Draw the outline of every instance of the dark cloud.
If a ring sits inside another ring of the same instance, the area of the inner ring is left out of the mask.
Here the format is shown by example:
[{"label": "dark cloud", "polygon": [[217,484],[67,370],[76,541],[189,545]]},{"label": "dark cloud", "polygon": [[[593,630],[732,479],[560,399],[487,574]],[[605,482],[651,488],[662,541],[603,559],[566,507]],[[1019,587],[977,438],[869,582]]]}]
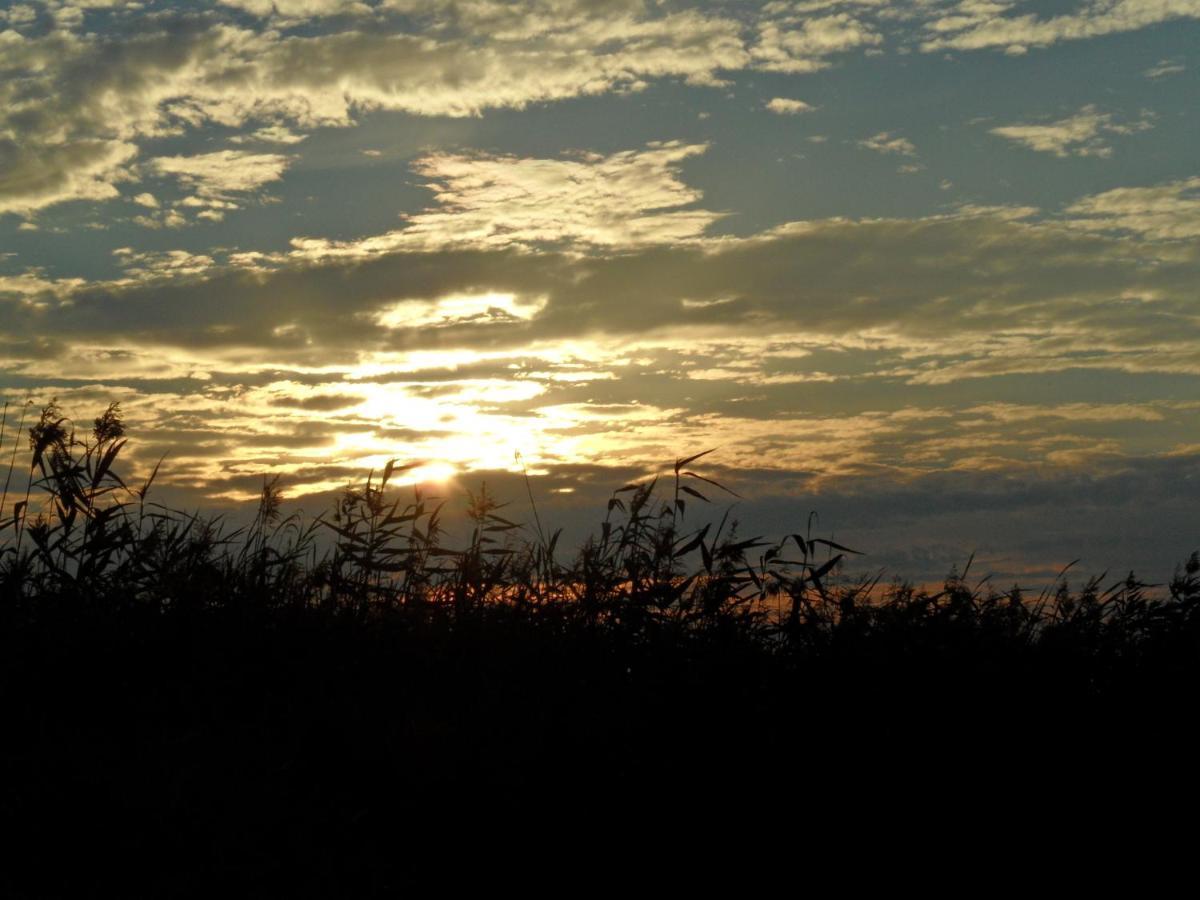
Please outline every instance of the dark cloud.
[{"label": "dark cloud", "polygon": [[290,408],[318,412],[330,412],[353,406],[361,402],[363,398],[359,396],[346,394],[322,394],[305,397],[280,397],[272,401],[272,405],[285,408]]},{"label": "dark cloud", "polygon": [[[828,341],[870,335],[909,351],[925,345],[931,352],[914,379],[937,379],[938,355],[961,353],[994,361],[996,369],[1077,365],[1194,369],[1200,356],[1194,293],[1200,262],[1194,248],[1163,258],[1155,246],[1074,231],[1068,226],[974,218],[907,221],[821,221],[753,239],[680,247],[652,247],[583,260],[572,254],[509,250],[396,253],[360,260],[299,265],[275,271],[219,271],[205,277],[121,286],[90,286],[71,293],[67,302],[11,305],[10,333],[28,339],[49,334],[204,348],[255,348],[277,364],[352,362],[361,352],[463,348],[516,350],[534,341],[655,332],[668,336],[728,332],[744,336],[808,333]],[[398,301],[495,291],[547,299],[544,308],[529,320],[493,319],[440,326],[384,329],[373,318]]]}]

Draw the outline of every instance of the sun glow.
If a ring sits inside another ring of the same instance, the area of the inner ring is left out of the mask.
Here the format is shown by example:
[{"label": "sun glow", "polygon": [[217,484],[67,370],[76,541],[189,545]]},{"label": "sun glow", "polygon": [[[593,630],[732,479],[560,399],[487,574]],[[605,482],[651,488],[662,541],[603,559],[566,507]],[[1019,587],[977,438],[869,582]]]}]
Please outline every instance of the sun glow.
[{"label": "sun glow", "polygon": [[[675,403],[642,403],[608,387],[629,367],[651,371],[682,350],[674,341],[578,341],[546,343],[520,351],[459,348],[435,351],[366,353],[356,363],[257,386],[214,390],[211,397],[187,400],[189,412],[198,415],[220,400],[230,446],[195,444],[194,472],[205,471],[214,485],[233,475],[245,478],[265,473],[281,475],[292,497],[344,488],[350,472],[379,474],[394,459],[391,486],[471,480],[471,472],[496,471],[546,473],[560,466],[668,459],[681,441],[711,442],[734,426],[707,416],[680,432],[685,408]],[[447,298],[444,311],[457,315],[495,306],[498,294],[482,294],[467,298]],[[728,381],[764,376],[728,361]],[[254,489],[238,487],[219,495],[227,499],[254,499]],[[737,420],[736,433],[743,437],[759,423]],[[714,349],[718,363],[731,352],[727,339]],[[694,356],[704,356],[693,342],[685,349]]]},{"label": "sun glow", "polygon": [[423,463],[405,471],[392,479],[390,483],[398,486],[434,484],[443,485],[453,480],[458,474],[458,470],[453,464],[443,461],[432,461],[427,463]]},{"label": "sun glow", "polygon": [[397,459],[399,465],[417,464],[415,478],[442,481],[464,471],[479,469],[511,469],[516,451],[528,459],[541,460],[549,426],[563,424],[560,416],[547,417],[506,407],[537,399],[545,387],[536,381],[505,381],[498,379],[477,379],[452,382],[354,385],[354,390],[361,399],[346,415],[343,429],[337,430],[327,451],[330,458],[364,468],[380,470],[389,459]]}]

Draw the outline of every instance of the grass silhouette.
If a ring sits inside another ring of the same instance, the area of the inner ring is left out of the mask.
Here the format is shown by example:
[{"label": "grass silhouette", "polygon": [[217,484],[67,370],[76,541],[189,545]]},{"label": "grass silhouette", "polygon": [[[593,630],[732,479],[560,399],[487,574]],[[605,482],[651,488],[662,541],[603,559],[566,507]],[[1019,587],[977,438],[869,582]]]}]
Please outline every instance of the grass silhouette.
[{"label": "grass silhouette", "polygon": [[[9,779],[2,815],[20,827],[12,857],[38,861],[65,844],[87,848],[96,878],[136,853],[173,874],[148,882],[152,896],[179,892],[181,870],[271,894],[289,877],[341,891],[402,884],[394,841],[398,812],[492,802],[525,804],[569,790],[578,803],[620,795],[682,803],[760,789],[749,773],[767,772],[773,802],[837,803],[893,791],[931,770],[939,783],[1026,789],[1058,765],[1124,766],[1150,749],[1191,746],[1185,718],[1200,675],[1200,557],[1194,554],[1157,593],[1134,578],[1003,592],[953,574],[938,591],[839,578],[838,563],[852,550],[807,532],[774,542],[742,537],[727,519],[689,525],[720,485],[694,469],[704,454],[677,461],[670,478],[625,485],[613,493],[596,532],[572,555],[538,525],[531,537],[485,489],[469,496],[470,535],[460,546],[448,546],[439,505],[416,489],[403,494],[393,488],[395,464],[342,493],[334,511],[311,522],[281,515],[278,483],[266,480],[254,520],[240,530],[153,502],[154,476],[130,485],[118,466],[127,438],[118,405],[110,405],[82,435],[53,403],[14,425],[6,409],[0,440],[29,441],[27,484],[5,483],[0,525],[0,691],[10,737],[0,750]],[[75,877],[60,867],[6,870],[7,888],[52,895]]]}]

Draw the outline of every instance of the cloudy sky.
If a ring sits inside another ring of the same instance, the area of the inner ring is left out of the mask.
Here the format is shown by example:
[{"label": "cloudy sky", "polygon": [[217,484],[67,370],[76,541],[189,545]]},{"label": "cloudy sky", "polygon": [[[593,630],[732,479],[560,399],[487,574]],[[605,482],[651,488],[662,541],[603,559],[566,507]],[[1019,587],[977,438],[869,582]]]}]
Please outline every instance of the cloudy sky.
[{"label": "cloudy sky", "polygon": [[519,452],[550,518],[569,525],[594,518],[597,497],[684,454],[718,446],[709,470],[745,496],[736,511],[748,532],[795,530],[817,509],[823,531],[870,551],[870,564],[913,579],[935,578],[976,551],[979,569],[1032,580],[1080,556],[1084,572],[1133,568],[1159,580],[1200,542],[1200,0],[846,0],[667,2],[648,0],[229,0],[189,3],[50,0],[0,4],[0,396],[16,404],[55,398],[83,422],[117,399],[128,414],[139,466],[168,453],[163,475],[172,497],[213,508],[254,497],[264,474],[280,474],[290,498],[313,502],[394,456],[451,492],[485,478],[516,495]]}]

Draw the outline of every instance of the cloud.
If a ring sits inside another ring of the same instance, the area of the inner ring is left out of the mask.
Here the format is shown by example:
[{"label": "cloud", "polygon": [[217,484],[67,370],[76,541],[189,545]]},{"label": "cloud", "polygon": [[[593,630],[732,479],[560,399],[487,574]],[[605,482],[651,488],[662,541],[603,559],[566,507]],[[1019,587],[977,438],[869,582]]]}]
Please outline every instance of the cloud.
[{"label": "cloud", "polygon": [[290,162],[289,157],[277,154],[259,154],[243,151],[224,150],[193,156],[158,157],[148,164],[156,172],[174,177],[200,197],[208,199],[228,199],[232,196],[251,192],[265,184],[279,180]]},{"label": "cloud", "polygon": [[[877,48],[884,40],[879,28],[924,10],[896,11],[876,3],[771,3],[732,16],[721,7],[660,11],[636,0],[600,4],[578,0],[527,0],[523,3],[394,1],[375,4],[322,0],[231,0],[214,9],[190,12],[146,11],[135,5],[101,2],[58,4],[50,8],[60,28],[0,31],[0,172],[0,210],[23,214],[68,200],[111,200],[143,141],[214,123],[253,130],[234,139],[294,143],[313,127],[348,125],[367,110],[387,109],[434,116],[469,116],[495,109],[643,87],[653,79],[676,78],[698,85],[721,83],[725,73],[754,69],[801,73],[826,68],[839,53]],[[1200,0],[1124,0],[1083,4],[1075,12],[1047,20],[1014,14],[1010,4],[969,1],[930,21],[927,48],[1001,46],[1013,49],[1134,28],[1178,17],[1200,15]],[[10,24],[29,21],[20,5],[9,10]],[[343,31],[300,26],[311,17]],[[75,30],[86,7],[91,17],[89,31]],[[1168,75],[1176,64],[1166,60],[1154,70]]]},{"label": "cloud", "polygon": [[920,45],[926,53],[949,49],[964,50],[1002,48],[1011,53],[1019,53],[1030,47],[1045,47],[1061,41],[1077,40],[1136,30],[1180,18],[1200,18],[1200,0],[1084,0],[1070,13],[1044,18],[1032,13],[1011,14],[1021,5],[1010,0],[960,0],[947,15],[938,15],[925,24],[927,39]]},{"label": "cloud", "polygon": [[883,40],[882,36],[867,24],[846,13],[837,13],[829,16],[805,17],[787,15],[760,23],[758,41],[752,49],[756,67],[770,71],[797,73],[817,71],[831,65],[829,57],[855,49],[878,46]]},{"label": "cloud", "polygon": [[0,213],[10,212],[28,214],[47,206],[70,200],[108,200],[119,196],[114,183],[132,178],[127,166],[137,155],[137,146],[123,141],[81,140],[72,143],[48,146],[30,146],[19,143],[11,138],[0,137]]},{"label": "cloud", "polygon": [[[89,285],[11,309],[9,333],[187,348],[191,352],[295,366],[358,365],[372,354],[461,351],[469,355],[567,341],[673,334],[676,341],[712,336],[807,335],[810,342],[872,342],[895,356],[879,374],[913,384],[940,384],[1026,372],[1060,372],[1074,367],[1133,372],[1200,373],[1200,323],[1192,310],[1200,260],[1186,247],[1138,242],[1079,227],[1083,206],[1058,221],[1035,221],[984,212],[914,220],[834,220],[794,223],[751,238],[633,243],[594,254],[552,232],[547,243],[442,243],[443,235],[396,249],[294,256],[241,270],[199,254],[147,258],[128,252],[131,278],[150,279],[146,284]],[[446,312],[445,298],[493,296],[511,298],[474,307],[476,313]],[[529,240],[543,236],[540,223],[519,225]],[[587,240],[592,224],[575,224]],[[389,328],[375,324],[387,313]]]},{"label": "cloud", "polygon": [[[241,208],[247,198],[264,185],[280,180],[291,161],[291,157],[278,154],[258,154],[246,151],[223,150],[192,156],[159,157],[148,162],[145,168],[158,174],[176,179],[191,194],[158,214],[135,217],[134,222],[150,228],[178,228],[190,224],[184,211],[193,211],[197,220],[221,221],[227,212]],[[140,197],[153,197],[143,193]]]},{"label": "cloud", "polygon": [[272,143],[290,145],[300,143],[306,139],[307,135],[297,133],[282,125],[273,125],[260,128],[248,134],[236,135],[230,138],[231,142],[238,144],[253,142]]},{"label": "cloud", "polygon": [[122,247],[112,251],[118,262],[124,270],[127,277],[136,280],[159,279],[166,277],[190,276],[202,273],[214,267],[216,262],[211,256],[191,253],[181,250],[157,251],[137,251],[129,247]]},{"label": "cloud", "polygon": [[51,296],[64,296],[72,290],[83,285],[86,281],[80,278],[64,279],[46,278],[44,272],[34,267],[18,274],[0,274],[0,302],[23,301],[34,303]]},{"label": "cloud", "polygon": [[802,100],[775,97],[771,99],[766,105],[766,109],[778,115],[794,115],[811,111],[816,108]]},{"label": "cloud", "polygon": [[130,220],[136,224],[149,229],[160,229],[164,228],[173,229],[182,228],[190,224],[188,219],[177,209],[160,209],[157,213],[135,216]]},{"label": "cloud", "polygon": [[[70,200],[104,200],[116,197],[116,184],[137,174],[131,165],[145,140],[182,134],[212,124],[240,130],[230,141],[296,144],[315,127],[347,126],[371,110],[386,109],[426,116],[475,116],[489,110],[641,88],[656,79],[679,79],[691,85],[720,85],[728,73],[751,70],[797,73],[828,68],[839,55],[880,47],[892,11],[875,2],[770,3],[734,13],[722,6],[664,9],[636,0],[600,4],[583,0],[528,0],[518,3],[416,0],[360,3],[338,0],[228,0],[204,11],[155,10],[104,2],[55,6],[62,28],[24,32],[0,31],[0,133],[8,143],[0,151],[6,176],[0,182],[0,211],[28,212]],[[775,97],[772,112],[800,113],[799,102]],[[88,8],[89,30],[73,30],[80,20],[62,17]]]},{"label": "cloud", "polygon": [[37,18],[37,10],[32,4],[18,4],[13,5],[6,10],[0,10],[0,21],[7,21],[8,25],[14,29],[33,24]]},{"label": "cloud", "polygon": [[245,37],[232,29],[208,28],[195,19],[176,19],[169,28],[130,22],[129,32],[117,36],[85,35],[57,30],[29,38],[10,31],[0,32],[0,135],[6,135],[0,148],[4,161],[0,168],[0,211],[28,211],[71,200],[103,200],[116,196],[115,184],[133,177],[127,165],[138,155],[138,139],[162,135],[180,127],[166,108],[168,99],[184,96],[225,64],[232,64]]},{"label": "cloud", "polygon": [[681,209],[701,200],[701,193],[680,180],[680,164],[706,151],[706,145],[667,142],[609,155],[582,153],[566,159],[543,159],[481,154],[431,154],[415,160],[413,169],[429,180],[438,207],[407,216],[404,228],[357,241],[293,240],[297,253],[309,258],[371,255],[399,250],[459,246],[493,247],[540,244],[563,244],[599,247],[625,247],[696,240],[722,214],[701,209]]},{"label": "cloud", "polygon": [[245,11],[261,17],[277,16],[288,19],[316,18],[351,13],[369,13],[372,8],[369,4],[358,0],[218,0],[220,5]]},{"label": "cloud", "polygon": [[[1200,331],[1194,300],[1200,257],[1185,241],[1158,242],[1159,228],[1113,234],[1079,226],[1080,219],[1144,214],[1152,195],[1083,198],[1056,217],[1035,218],[1033,210],[977,209],[917,219],[800,221],[750,237],[606,245],[527,233],[518,244],[427,243],[347,258],[280,257],[235,269],[224,254],[121,252],[126,278],[109,284],[61,284],[31,275],[0,288],[6,332],[0,340],[0,381],[38,386],[85,413],[115,397],[128,402],[145,464],[173,449],[168,485],[226,498],[248,496],[265,471],[281,473],[297,495],[327,491],[388,458],[449,461],[466,481],[509,466],[516,449],[551,486],[573,486],[584,499],[620,483],[605,464],[649,472],[690,449],[722,444],[719,476],[755,502],[837,510],[839,534],[853,525],[881,552],[889,546],[872,521],[937,521],[926,537],[962,535],[964,508],[1023,516],[1023,524],[1069,513],[1072,495],[1119,510],[1127,490],[1185,475],[1195,463]],[[486,207],[492,192],[527,183],[504,157],[503,171],[438,169],[446,206]],[[599,156],[589,164],[635,167],[642,153],[663,153],[632,198],[658,196],[673,174],[680,145]],[[1195,184],[1161,185],[1161,198],[1187,199]],[[570,182],[580,171],[550,167],[553,177]],[[593,179],[580,178],[581,197],[591,197]],[[687,185],[661,194],[683,200]]]},{"label": "cloud", "polygon": [[[111,199],[143,140],[179,134],[212,123],[233,128],[254,127],[243,139],[291,143],[316,126],[346,126],[366,110],[387,109],[432,116],[472,116],[484,111],[642,87],[648,79],[679,78],[693,84],[718,84],[720,73],[753,65],[744,22],[695,9],[653,14],[644,4],[541,0],[519,4],[467,3],[384,3],[373,27],[340,31],[296,31],[224,20],[209,12],[166,12],[129,16],[116,6],[88,33],[59,29],[27,36],[11,29],[0,32],[0,172],[0,211],[26,212],[69,200]],[[275,5],[288,15],[359,9],[357,5],[313,3]],[[854,45],[849,38],[827,46]],[[268,4],[249,4],[264,14]]]},{"label": "cloud", "polygon": [[1153,128],[1153,116],[1145,113],[1138,120],[1122,124],[1115,121],[1113,114],[1101,112],[1093,105],[1086,105],[1074,116],[1043,124],[1018,124],[991,128],[989,132],[1026,146],[1033,151],[1049,153],[1059,157],[1078,156],[1109,157],[1113,148],[1104,141],[1104,135],[1127,135]]},{"label": "cloud", "polygon": [[1178,74],[1186,70],[1186,66],[1177,60],[1173,59],[1162,59],[1153,66],[1143,71],[1143,76],[1149,79],[1156,79],[1173,75]]},{"label": "cloud", "polygon": [[347,101],[359,107],[397,109],[424,115],[475,116],[487,108],[514,107],[631,87],[648,78],[679,77],[698,84],[715,82],[719,70],[744,68],[749,60],[737,21],[688,10],[651,18],[633,12],[626,6],[569,4],[562,19],[543,26],[529,16],[496,23],[493,30],[468,19],[456,26],[437,15],[423,34],[346,32],[310,37],[288,36],[270,46],[257,63],[257,90],[291,97],[316,96],[321,108],[348,115]]},{"label": "cloud", "polygon": [[[1155,456],[1138,449],[1150,434],[1167,443],[1195,436],[1196,401],[1132,402],[1108,398],[1031,401],[981,399],[980,392],[933,386],[900,394],[861,389],[861,379],[756,386],[753,364],[736,381],[690,382],[678,373],[690,365],[746,363],[749,345],[766,351],[761,358],[799,364],[812,357],[785,356],[786,342],[717,341],[595,346],[595,355],[531,354],[500,356],[455,370],[416,367],[380,380],[359,380],[329,371],[320,378],[276,372],[218,380],[209,387],[183,394],[168,384],[120,388],[135,438],[130,449],[150,466],[164,449],[174,449],[163,482],[186,484],[210,495],[251,497],[264,472],[281,473],[293,496],[336,489],[386,459],[451,459],[463,474],[450,494],[483,478],[509,497],[524,485],[505,476],[514,447],[530,460],[540,489],[573,486],[588,516],[595,514],[613,487],[667,467],[682,449],[722,445],[706,471],[746,496],[735,512],[756,531],[791,527],[813,507],[844,538],[856,534],[876,565],[902,540],[986,540],[984,558],[1008,541],[967,516],[1006,522],[1015,515],[1014,532],[1040,533],[1060,519],[1075,537],[1084,508],[1099,530],[1118,520],[1134,534],[1144,529],[1106,514],[1138,497],[1137,510],[1169,518],[1171,529],[1186,521],[1186,502],[1177,487],[1197,474],[1195,452]],[[89,415],[119,389],[101,383],[98,388],[66,388],[59,396],[69,409]],[[551,381],[550,375],[615,364],[619,378],[588,383]],[[855,354],[846,349],[812,354],[827,359]],[[1056,393],[1075,394],[1070,382],[1054,382]],[[1176,534],[1165,546],[1183,553]]]},{"label": "cloud", "polygon": [[1155,240],[1186,240],[1200,237],[1200,176],[1154,186],[1117,188],[1079,200],[1066,208],[1065,215],[1073,218],[1072,224],[1083,229],[1105,232],[1124,232]]},{"label": "cloud", "polygon": [[889,132],[880,132],[869,138],[859,141],[858,146],[879,153],[915,157],[917,152],[914,144],[908,139],[894,135]]},{"label": "cloud", "polygon": [[293,393],[271,400],[272,404],[279,407],[320,412],[331,412],[352,407],[361,403],[365,398],[359,395],[319,393],[314,393],[307,396],[297,396]]}]

